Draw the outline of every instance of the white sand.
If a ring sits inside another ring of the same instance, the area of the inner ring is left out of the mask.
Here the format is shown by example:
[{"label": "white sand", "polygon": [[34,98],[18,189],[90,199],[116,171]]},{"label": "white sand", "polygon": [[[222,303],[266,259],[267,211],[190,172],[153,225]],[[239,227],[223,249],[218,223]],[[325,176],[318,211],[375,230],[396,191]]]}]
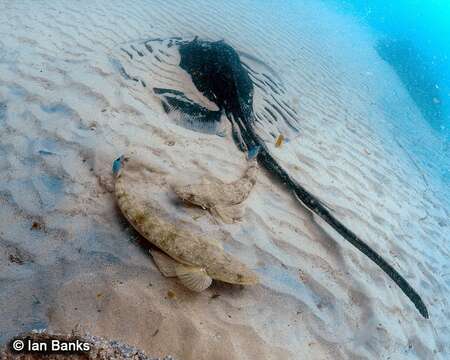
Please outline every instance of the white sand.
[{"label": "white sand", "polygon": [[[209,1],[97,1],[94,5],[87,1],[11,1],[0,4],[0,166],[0,342],[29,329],[47,327],[57,332],[68,332],[77,325],[93,335],[122,340],[155,356],[170,354],[179,359],[429,359],[450,357],[448,240],[450,236],[448,195],[436,175],[438,165],[411,161],[408,144],[419,138],[424,147],[422,158],[431,159],[438,144],[393,71],[375,54],[372,36],[353,19],[339,15],[313,1],[292,6],[261,2]],[[299,207],[288,192],[263,173],[248,201],[245,216],[240,224],[216,225],[208,214],[194,221],[200,210],[183,208],[171,201],[174,196],[161,191],[171,181],[187,176],[193,179],[209,174],[231,182],[245,169],[245,157],[230,140],[189,131],[170,124],[155,97],[124,82],[107,57],[116,44],[141,38],[195,35],[214,40],[224,38],[237,49],[256,55],[279,73],[290,94],[286,101],[298,109],[302,135],[274,153],[304,187],[325,201],[345,224],[381,253],[421,294],[431,316],[425,321],[392,281],[372,263],[340,237],[319,226],[307,211]],[[112,159],[133,149],[168,173],[148,189],[174,217],[191,221],[194,229],[224,234],[225,249],[259,272],[263,284],[244,289],[218,284],[198,295],[185,291],[175,280],[162,277],[118,210],[110,190]],[[408,119],[404,128],[394,126],[401,119]]]}]

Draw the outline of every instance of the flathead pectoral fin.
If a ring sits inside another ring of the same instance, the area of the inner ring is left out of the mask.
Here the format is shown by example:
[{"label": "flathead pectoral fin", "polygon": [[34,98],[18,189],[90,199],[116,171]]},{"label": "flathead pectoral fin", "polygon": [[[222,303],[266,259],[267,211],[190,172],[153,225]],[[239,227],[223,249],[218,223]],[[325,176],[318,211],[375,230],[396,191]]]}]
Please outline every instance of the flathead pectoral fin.
[{"label": "flathead pectoral fin", "polygon": [[178,264],[177,262],[162,252],[158,250],[149,250],[149,252],[153,258],[154,261],[156,266],[163,276],[168,277],[176,277],[177,275],[176,271],[176,267]]},{"label": "flathead pectoral fin", "polygon": [[210,175],[203,175],[200,180],[200,184],[202,185],[217,184],[224,184],[224,182],[218,178],[214,177]]},{"label": "flathead pectoral fin", "polygon": [[212,279],[206,272],[203,268],[187,266],[180,264],[176,264],[176,273],[182,284],[191,291],[200,292],[208,288],[212,284]]},{"label": "flathead pectoral fin", "polygon": [[208,241],[215,246],[216,246],[221,249],[223,250],[223,245],[215,238],[208,238],[207,241]]},{"label": "flathead pectoral fin", "polygon": [[221,231],[213,230],[214,231],[202,232],[201,234],[201,238],[205,241],[209,242],[210,244],[215,246],[221,249],[222,250],[224,250],[223,246],[220,240],[218,240],[223,238],[223,234]]},{"label": "flathead pectoral fin", "polygon": [[236,205],[232,206],[216,206],[210,210],[219,217],[224,223],[229,224],[233,223],[240,220],[241,219],[243,214],[243,210],[241,205]]},{"label": "flathead pectoral fin", "polygon": [[200,184],[204,185],[202,184],[205,184],[206,185],[211,183],[212,182],[210,177],[206,175],[205,175],[201,177],[200,180]]}]

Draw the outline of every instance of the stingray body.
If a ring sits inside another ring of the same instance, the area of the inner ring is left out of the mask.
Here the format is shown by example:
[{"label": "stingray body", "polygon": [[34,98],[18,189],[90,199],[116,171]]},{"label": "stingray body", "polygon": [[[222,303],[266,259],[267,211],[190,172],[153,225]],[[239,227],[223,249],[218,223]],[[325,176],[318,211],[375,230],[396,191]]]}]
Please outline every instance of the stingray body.
[{"label": "stingray body", "polygon": [[226,223],[231,223],[241,217],[241,203],[246,200],[254,186],[256,182],[258,168],[258,164],[255,157],[249,164],[244,174],[237,180],[230,183],[224,183],[218,179],[207,179],[198,184],[191,184],[183,186],[175,186],[174,190],[178,197],[185,202],[208,210],[214,215],[218,216]]},{"label": "stingray body", "polygon": [[[263,138],[261,134],[271,136],[275,141],[281,133],[287,142],[291,136],[299,132],[299,128],[295,110],[283,98],[285,93],[273,70],[251,55],[240,53],[223,41],[204,41],[196,38],[192,40],[176,39],[148,40],[141,43],[147,48],[150,43],[165,47],[164,53],[169,54],[165,62],[170,70],[170,80],[167,71],[160,73],[161,85],[154,86],[154,92],[160,99],[167,114],[177,123],[188,128],[206,132],[216,133],[221,120],[220,114],[225,114],[232,126],[234,140],[241,150],[254,151],[255,146],[260,148],[257,157],[259,163],[282,182],[298,201],[310,211],[321,218],[344,238],[378,265],[401,289],[414,304],[423,317],[428,318],[428,311],[420,296],[398,272],[367,244],[337,219],[323,204],[320,200],[301,185],[283,168],[270,152],[267,146],[268,138]],[[188,92],[178,87],[181,78],[185,78],[189,73],[189,80],[201,97],[193,91]],[[254,111],[255,97],[258,97],[259,111]],[[134,81],[139,82],[139,76],[126,75]],[[162,62],[158,54],[158,61]],[[246,62],[241,61],[242,56]]]},{"label": "stingray body", "polygon": [[158,205],[144,200],[145,196],[139,196],[139,191],[136,187],[136,180],[142,180],[142,172],[145,167],[142,163],[122,156],[113,163],[113,170],[115,177],[115,193],[118,204],[124,216],[141,235],[160,250],[151,251],[156,264],[164,275],[178,277],[184,286],[193,291],[202,291],[209,287],[213,279],[233,284],[248,285],[255,284],[259,281],[257,275],[236,259],[224,251],[217,241],[210,240],[186,230],[164,219]]}]

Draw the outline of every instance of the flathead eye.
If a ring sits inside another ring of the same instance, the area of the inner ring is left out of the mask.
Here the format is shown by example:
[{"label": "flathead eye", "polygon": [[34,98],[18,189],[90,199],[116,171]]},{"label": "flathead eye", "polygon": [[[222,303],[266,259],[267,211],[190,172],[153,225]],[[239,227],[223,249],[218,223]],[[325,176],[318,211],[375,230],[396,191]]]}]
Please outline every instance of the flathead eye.
[{"label": "flathead eye", "polygon": [[123,155],[118,158],[114,160],[113,164],[112,169],[114,175],[117,176],[119,172],[122,167],[122,163],[124,159],[124,157]]}]

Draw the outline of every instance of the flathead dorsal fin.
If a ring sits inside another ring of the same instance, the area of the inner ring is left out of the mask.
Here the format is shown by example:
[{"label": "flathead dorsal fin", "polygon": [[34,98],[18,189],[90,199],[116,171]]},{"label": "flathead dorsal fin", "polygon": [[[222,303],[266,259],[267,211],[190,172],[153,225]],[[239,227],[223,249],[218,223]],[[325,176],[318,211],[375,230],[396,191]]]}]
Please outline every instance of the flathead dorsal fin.
[{"label": "flathead dorsal fin", "polygon": [[174,260],[162,252],[158,250],[154,249],[150,250],[149,251],[149,252],[153,258],[154,261],[156,266],[163,276],[170,277],[175,277],[177,276],[176,271],[176,266],[178,263]]}]

